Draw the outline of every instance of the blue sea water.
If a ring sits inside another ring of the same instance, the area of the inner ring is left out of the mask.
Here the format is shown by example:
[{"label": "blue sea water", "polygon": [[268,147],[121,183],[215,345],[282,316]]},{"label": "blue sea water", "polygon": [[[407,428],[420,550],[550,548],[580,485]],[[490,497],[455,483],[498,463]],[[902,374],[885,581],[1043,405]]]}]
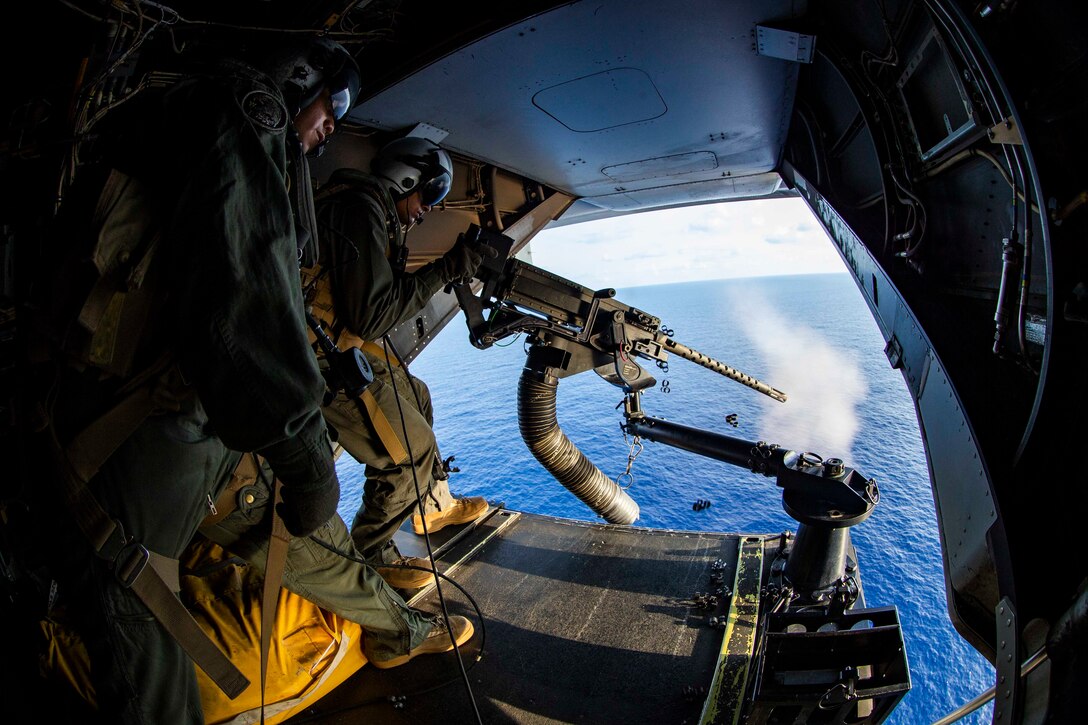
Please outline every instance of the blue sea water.
[{"label": "blue sea water", "polygon": [[[617,299],[660,317],[675,339],[789,394],[785,405],[680,358],[672,357],[667,372],[651,368],[660,385],[643,394],[643,408],[650,415],[751,440],[761,440],[840,459],[879,483],[882,499],[869,519],[852,529],[868,606],[898,606],[913,686],[888,723],[931,723],[992,686],[992,666],[954,631],[948,618],[933,501],[914,408],[900,373],[892,369],[883,353],[884,340],[851,277],[833,274],[695,282],[618,290]],[[456,495],[482,495],[519,510],[590,521],[601,520],[548,474],[528,451],[519,435],[516,412],[517,383],[525,357],[521,338],[480,352],[469,344],[463,318],[455,318],[410,367],[430,387],[434,402],[435,430],[443,456],[455,455],[461,471],[450,480]],[[780,492],[773,479],[653,442],[646,442],[632,465],[629,492],[642,510],[637,526],[685,530],[772,534],[797,528],[782,509]],[[597,466],[614,478],[623,473],[633,450],[620,429],[622,392],[590,372],[559,381],[558,416],[560,427]],[[341,513],[349,522],[358,504],[364,469],[345,455],[338,464],[343,490]],[[960,722],[989,723],[992,711],[989,705]],[[712,506],[693,512],[696,499],[711,500]]]}]

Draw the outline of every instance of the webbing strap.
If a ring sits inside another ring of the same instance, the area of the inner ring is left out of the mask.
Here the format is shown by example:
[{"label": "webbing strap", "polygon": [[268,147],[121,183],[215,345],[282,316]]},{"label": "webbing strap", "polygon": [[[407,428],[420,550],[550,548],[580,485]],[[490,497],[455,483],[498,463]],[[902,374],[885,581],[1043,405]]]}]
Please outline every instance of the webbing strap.
[{"label": "webbing strap", "polygon": [[91,480],[105,462],[156,407],[151,385],[144,385],[133,391],[120,402],[78,434],[68,446],[67,457],[79,479],[85,482]]},{"label": "webbing strap", "polygon": [[152,551],[148,551],[148,564],[162,580],[169,590],[173,592],[180,592],[181,588],[180,579],[180,565],[178,559],[171,558]]},{"label": "webbing strap", "polygon": [[395,367],[400,367],[400,363],[396,356],[390,358],[386,353],[386,349],[371,341],[360,341],[358,346],[363,350],[380,359],[385,359],[390,366]]},{"label": "webbing strap", "polygon": [[167,631],[179,644],[189,656],[230,699],[234,699],[250,685],[249,681],[211,641],[174,594],[153,569],[146,568],[133,579],[131,587]]},{"label": "webbing strap", "polygon": [[262,597],[261,650],[261,720],[264,721],[265,689],[268,657],[278,604],[279,594],[291,536],[277,510],[277,506],[282,500],[282,483],[277,477],[273,485],[271,526]]},{"label": "webbing strap", "polygon": [[[94,497],[80,471],[65,453],[50,425],[48,431],[63,491],[63,497],[79,528],[92,545],[97,556],[112,563],[115,574],[124,586],[131,588],[166,630],[190,657],[229,698],[233,699],[248,687],[249,681],[211,641],[153,566],[147,567],[152,555],[144,546],[126,537],[120,523],[110,517]],[[106,459],[98,460],[98,467]]]},{"label": "webbing strap", "polygon": [[116,450],[156,408],[176,410],[178,405],[177,390],[170,389],[181,375],[172,365],[170,353],[164,353],[158,360],[128,381],[117,393],[121,398],[119,402],[91,423],[71,440],[65,454],[81,481],[88,482]]},{"label": "webbing strap", "polygon": [[402,464],[408,460],[408,454],[392,426],[369,388],[367,388],[359,396],[354,399],[362,414],[369,418],[380,440],[393,461],[397,464]]}]

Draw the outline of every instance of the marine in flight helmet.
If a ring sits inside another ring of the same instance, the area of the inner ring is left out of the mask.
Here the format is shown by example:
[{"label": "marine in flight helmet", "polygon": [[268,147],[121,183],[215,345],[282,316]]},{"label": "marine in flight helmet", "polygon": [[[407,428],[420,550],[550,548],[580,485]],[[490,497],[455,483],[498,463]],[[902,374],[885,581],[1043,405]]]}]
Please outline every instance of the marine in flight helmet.
[{"label": "marine in flight helmet", "polygon": [[452,163],[448,152],[429,139],[408,136],[392,141],[379,150],[371,163],[372,173],[388,182],[390,192],[394,200],[398,201],[417,191],[421,194],[420,200],[423,205],[434,206],[444,199],[450,190],[452,183]]},{"label": "marine in flight helmet", "polygon": [[349,52],[340,44],[324,38],[313,38],[291,47],[276,57],[273,63],[272,75],[282,91],[291,119],[313,102],[327,86],[330,92],[334,116],[338,122],[356,102],[361,83],[361,73],[358,65]]}]

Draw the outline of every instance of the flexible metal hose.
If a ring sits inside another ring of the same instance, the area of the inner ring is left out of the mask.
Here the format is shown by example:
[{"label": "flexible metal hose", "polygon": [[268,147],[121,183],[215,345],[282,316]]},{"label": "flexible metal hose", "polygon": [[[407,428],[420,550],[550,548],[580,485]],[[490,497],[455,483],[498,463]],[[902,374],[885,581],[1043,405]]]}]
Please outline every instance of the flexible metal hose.
[{"label": "flexible metal hose", "polygon": [[609,523],[632,524],[640,514],[638,504],[610,478],[598,469],[567,437],[559,427],[556,415],[557,379],[527,367],[520,378],[518,392],[518,417],[520,430],[526,445],[540,463],[563,485]]}]

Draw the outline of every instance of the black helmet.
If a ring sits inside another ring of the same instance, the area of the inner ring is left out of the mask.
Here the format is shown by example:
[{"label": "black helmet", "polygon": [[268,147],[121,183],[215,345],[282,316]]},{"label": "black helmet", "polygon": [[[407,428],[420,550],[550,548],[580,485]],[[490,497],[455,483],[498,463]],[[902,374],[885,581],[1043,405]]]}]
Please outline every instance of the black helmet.
[{"label": "black helmet", "polygon": [[334,115],[337,120],[341,119],[355,103],[361,83],[361,76],[358,64],[342,45],[324,38],[312,38],[277,55],[273,64],[272,75],[279,85],[292,118],[315,101],[326,87],[330,91]]},{"label": "black helmet", "polygon": [[371,161],[371,169],[374,175],[390,182],[390,193],[396,201],[402,199],[417,191],[421,192],[421,204],[432,206],[444,199],[452,186],[452,164],[449,154],[435,143],[426,138],[409,136],[395,140],[384,146]]}]

